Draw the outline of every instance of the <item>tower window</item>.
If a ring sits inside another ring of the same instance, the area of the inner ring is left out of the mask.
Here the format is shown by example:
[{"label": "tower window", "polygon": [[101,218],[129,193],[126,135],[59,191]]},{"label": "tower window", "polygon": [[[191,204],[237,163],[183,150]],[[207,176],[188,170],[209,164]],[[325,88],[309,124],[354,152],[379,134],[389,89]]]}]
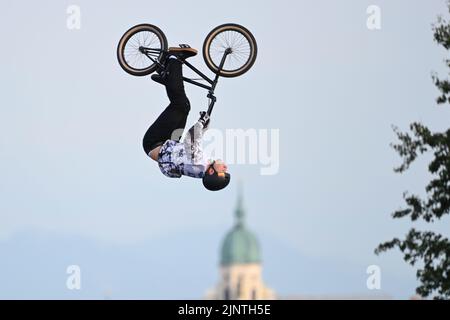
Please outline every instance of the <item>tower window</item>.
[{"label": "tower window", "polygon": [[242,290],[242,276],[240,276],[238,280],[237,287],[237,298],[241,298]]},{"label": "tower window", "polygon": [[256,293],[256,289],[253,289],[252,291],[251,298],[252,300],[256,300],[256,296],[257,298]]},{"label": "tower window", "polygon": [[224,300],[230,300],[230,291],[228,287],[227,286],[224,290]]}]

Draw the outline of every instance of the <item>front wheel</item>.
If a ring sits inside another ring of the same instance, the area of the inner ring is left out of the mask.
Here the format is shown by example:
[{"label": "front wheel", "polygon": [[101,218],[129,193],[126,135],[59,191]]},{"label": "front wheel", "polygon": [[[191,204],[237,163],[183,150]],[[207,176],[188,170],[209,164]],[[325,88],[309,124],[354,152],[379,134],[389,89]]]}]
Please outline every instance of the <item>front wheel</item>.
[{"label": "front wheel", "polygon": [[[257,44],[255,38],[249,30],[242,26],[237,24],[227,23],[214,28],[207,36],[203,45],[203,55],[205,62],[211,71],[224,77],[236,77],[241,75],[248,71],[253,65],[256,59],[257,53]],[[227,49],[231,53],[227,55],[223,68],[219,70],[220,65],[223,55]]]},{"label": "front wheel", "polygon": [[140,24],[131,28],[123,35],[118,44],[117,51],[117,56],[119,63],[123,70],[132,75],[137,76],[143,76],[148,75],[154,72],[158,66],[156,62],[160,60],[164,51],[166,51],[168,46],[166,37],[162,31],[156,26],[149,24]]}]

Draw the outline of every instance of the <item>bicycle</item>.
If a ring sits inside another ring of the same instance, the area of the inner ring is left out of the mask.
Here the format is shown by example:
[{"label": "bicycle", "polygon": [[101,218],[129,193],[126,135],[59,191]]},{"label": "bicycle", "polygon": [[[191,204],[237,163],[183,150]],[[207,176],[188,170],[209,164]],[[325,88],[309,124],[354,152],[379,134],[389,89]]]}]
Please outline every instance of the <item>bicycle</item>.
[{"label": "bicycle", "polygon": [[[184,81],[208,90],[207,96],[210,100],[206,114],[211,115],[216,99],[214,92],[220,76],[230,78],[239,76],[247,72],[254,64],[257,54],[257,43],[252,33],[243,26],[232,23],[226,23],[218,26],[209,32],[204,41],[202,50],[205,63],[216,76],[212,79],[205,75],[186,60],[182,60],[183,63],[208,83],[208,86],[193,79],[183,77]],[[119,41],[117,49],[117,57],[121,68],[132,76],[145,76],[154,72],[159,68],[165,67],[161,59],[168,49],[168,44],[166,36],[157,26],[150,24],[139,24],[126,31]]]}]

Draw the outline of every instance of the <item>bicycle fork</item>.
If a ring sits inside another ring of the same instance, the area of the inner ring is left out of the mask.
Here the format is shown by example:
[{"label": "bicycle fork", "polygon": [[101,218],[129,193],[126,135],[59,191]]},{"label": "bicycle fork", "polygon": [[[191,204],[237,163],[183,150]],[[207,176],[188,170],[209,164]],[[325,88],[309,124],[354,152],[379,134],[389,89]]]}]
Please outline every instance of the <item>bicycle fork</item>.
[{"label": "bicycle fork", "polygon": [[207,96],[210,100],[209,106],[208,107],[207,114],[210,116],[214,107],[215,103],[217,99],[214,95],[214,91],[217,84],[218,83],[219,75],[222,70],[227,56],[232,52],[231,48],[227,48],[225,51],[220,63],[219,67],[210,89]]}]

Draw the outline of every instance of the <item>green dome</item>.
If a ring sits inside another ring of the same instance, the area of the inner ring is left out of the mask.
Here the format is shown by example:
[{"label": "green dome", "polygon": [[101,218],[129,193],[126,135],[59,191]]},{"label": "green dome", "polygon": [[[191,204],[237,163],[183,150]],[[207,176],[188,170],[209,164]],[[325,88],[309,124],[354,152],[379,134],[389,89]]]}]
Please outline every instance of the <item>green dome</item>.
[{"label": "green dome", "polygon": [[242,208],[242,199],[239,195],[238,205],[235,214],[236,218],[236,222],[232,230],[227,233],[222,244],[221,253],[221,265],[228,265],[238,263],[257,263],[261,262],[260,250],[258,241],[254,234],[248,230],[244,224],[244,211]]}]

